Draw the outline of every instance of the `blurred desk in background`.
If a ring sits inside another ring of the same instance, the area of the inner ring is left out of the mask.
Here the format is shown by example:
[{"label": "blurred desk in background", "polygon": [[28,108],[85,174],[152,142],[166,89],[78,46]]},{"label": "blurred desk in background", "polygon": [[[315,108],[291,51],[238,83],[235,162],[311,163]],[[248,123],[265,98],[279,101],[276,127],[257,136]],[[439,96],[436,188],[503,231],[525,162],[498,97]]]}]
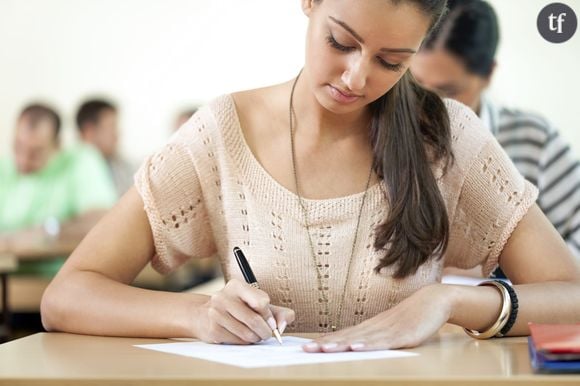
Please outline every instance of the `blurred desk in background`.
[{"label": "blurred desk in background", "polygon": [[10,315],[8,307],[8,274],[15,271],[17,268],[17,260],[15,256],[7,254],[0,254],[0,283],[1,299],[0,303],[2,307],[2,311],[0,327],[0,342],[2,342],[8,338],[9,334],[9,325],[8,323]]},{"label": "blurred desk in background", "polygon": [[[22,239],[9,244],[0,244],[0,277],[2,294],[0,306],[2,313],[0,327],[0,342],[7,340],[10,336],[10,326],[11,314],[27,315],[39,319],[38,315],[32,315],[39,313],[42,295],[52,279],[52,276],[22,273],[19,269],[23,263],[46,262],[61,260],[69,256],[78,245],[78,241],[62,240],[53,241],[31,237]],[[144,288],[156,290],[181,291],[204,282],[216,276],[218,270],[217,259],[192,259],[173,273],[165,276],[158,273],[148,264],[136,278],[133,285]],[[38,332],[42,328],[33,328]]]},{"label": "blurred desk in background", "polygon": [[15,306],[19,311],[38,312],[41,297],[51,278],[45,277],[23,276],[13,280],[11,275],[18,271],[19,265],[23,262],[44,261],[58,259],[70,255],[78,243],[66,240],[60,241],[38,241],[26,242],[26,239],[17,241],[0,245],[0,277],[2,294],[1,298],[2,320],[0,324],[0,341],[7,340],[10,335],[10,318]]}]

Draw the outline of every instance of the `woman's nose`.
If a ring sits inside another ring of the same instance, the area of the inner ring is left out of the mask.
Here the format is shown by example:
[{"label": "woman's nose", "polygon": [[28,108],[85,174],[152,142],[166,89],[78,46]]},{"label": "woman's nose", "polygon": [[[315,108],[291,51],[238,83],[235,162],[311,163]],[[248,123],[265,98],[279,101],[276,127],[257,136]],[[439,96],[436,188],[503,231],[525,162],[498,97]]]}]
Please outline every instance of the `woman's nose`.
[{"label": "woman's nose", "polygon": [[349,63],[347,69],[343,72],[341,80],[348,87],[351,92],[358,94],[362,94],[367,82],[369,67],[368,62],[361,56],[352,59]]}]

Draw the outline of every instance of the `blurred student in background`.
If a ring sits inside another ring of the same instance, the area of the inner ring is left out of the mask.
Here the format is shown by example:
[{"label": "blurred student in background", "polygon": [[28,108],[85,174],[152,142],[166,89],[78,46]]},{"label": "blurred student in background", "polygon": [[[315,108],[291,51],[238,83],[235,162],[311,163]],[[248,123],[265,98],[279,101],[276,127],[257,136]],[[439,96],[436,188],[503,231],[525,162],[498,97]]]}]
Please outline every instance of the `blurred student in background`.
[{"label": "blurred student in background", "polygon": [[[17,251],[21,248],[42,246],[49,240],[54,242],[64,237],[70,243],[79,242],[105,212],[116,200],[114,188],[108,175],[105,162],[98,152],[91,147],[83,146],[62,150],[59,143],[61,121],[54,109],[42,104],[31,104],[23,109],[17,120],[13,148],[13,158],[0,159],[0,251]],[[62,259],[20,264],[20,272],[53,276],[62,264]]]},{"label": "blurred student in background", "polygon": [[486,127],[492,132],[522,175],[539,188],[538,204],[580,262],[580,166],[568,143],[560,136],[556,128],[539,115],[496,105],[482,93],[489,87],[496,64],[495,56],[499,38],[498,20],[494,10],[487,2],[480,0],[457,0],[449,2],[450,11],[436,32],[427,39],[412,63],[411,70],[417,81],[427,88],[445,97],[453,98],[470,107],[483,121]]},{"label": "blurred student in background", "polygon": [[184,123],[186,123],[197,110],[199,108],[195,107],[193,107],[182,111],[178,114],[173,127],[172,132],[174,132],[178,130]]},{"label": "blurred student in background", "polygon": [[101,99],[93,99],[84,102],[79,108],[76,117],[77,127],[79,131],[81,140],[94,146],[99,150],[107,162],[109,173],[115,186],[118,197],[122,196],[133,184],[133,175],[135,171],[135,167],[125,159],[120,156],[118,152],[118,117],[117,108],[111,102]]}]

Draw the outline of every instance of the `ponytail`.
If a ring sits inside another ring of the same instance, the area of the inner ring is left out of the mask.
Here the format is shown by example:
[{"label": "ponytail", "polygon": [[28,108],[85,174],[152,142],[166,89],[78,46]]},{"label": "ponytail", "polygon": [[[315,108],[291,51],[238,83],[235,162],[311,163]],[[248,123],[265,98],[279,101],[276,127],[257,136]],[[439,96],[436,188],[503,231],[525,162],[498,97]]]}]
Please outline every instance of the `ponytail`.
[{"label": "ponytail", "polygon": [[408,71],[390,91],[372,104],[371,142],[373,147],[375,172],[382,178],[386,188],[385,193],[389,208],[387,217],[375,230],[374,249],[386,251],[374,271],[395,264],[397,268],[393,277],[402,278],[412,274],[433,255],[441,257],[447,246],[449,234],[449,222],[445,205],[432,170],[434,164],[443,161],[444,172],[453,159],[450,134],[450,124],[446,108],[442,100],[435,94],[420,87],[414,80]]}]

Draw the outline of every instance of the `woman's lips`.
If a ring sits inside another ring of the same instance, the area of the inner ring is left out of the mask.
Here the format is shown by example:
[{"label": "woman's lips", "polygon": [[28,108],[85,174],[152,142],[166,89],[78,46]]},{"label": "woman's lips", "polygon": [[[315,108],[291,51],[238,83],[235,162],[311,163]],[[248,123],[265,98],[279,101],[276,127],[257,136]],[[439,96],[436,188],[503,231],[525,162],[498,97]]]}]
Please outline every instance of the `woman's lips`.
[{"label": "woman's lips", "polygon": [[332,98],[336,101],[342,104],[348,104],[353,102],[359,99],[360,97],[359,95],[348,93],[343,91],[338,88],[331,85],[328,85],[329,89],[329,92]]}]

